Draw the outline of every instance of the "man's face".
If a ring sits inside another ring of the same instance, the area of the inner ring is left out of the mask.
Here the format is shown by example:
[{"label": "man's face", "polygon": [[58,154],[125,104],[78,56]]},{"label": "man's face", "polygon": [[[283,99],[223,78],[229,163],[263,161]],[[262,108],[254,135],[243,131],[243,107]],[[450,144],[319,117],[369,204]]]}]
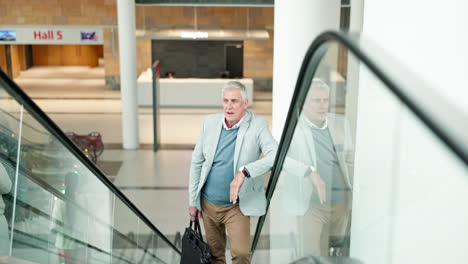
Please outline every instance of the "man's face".
[{"label": "man's face", "polygon": [[223,105],[224,113],[226,120],[231,126],[236,124],[245,114],[247,107],[248,103],[248,99],[243,100],[241,94],[240,89],[234,88],[229,88],[225,90],[223,97]]},{"label": "man's face", "polygon": [[317,123],[322,123],[326,120],[329,107],[329,94],[327,89],[318,88],[311,90],[311,94],[309,94],[304,105],[304,113],[308,119],[312,122]]}]

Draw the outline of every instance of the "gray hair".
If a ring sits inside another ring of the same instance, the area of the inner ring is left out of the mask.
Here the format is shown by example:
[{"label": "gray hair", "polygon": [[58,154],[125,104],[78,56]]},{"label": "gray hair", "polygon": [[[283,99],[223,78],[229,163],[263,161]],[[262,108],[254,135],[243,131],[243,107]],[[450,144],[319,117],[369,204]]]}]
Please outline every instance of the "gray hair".
[{"label": "gray hair", "polygon": [[311,91],[314,90],[322,89],[327,91],[328,93],[330,92],[330,88],[329,87],[325,82],[320,79],[316,78],[314,78],[312,82],[309,90]]},{"label": "gray hair", "polygon": [[244,100],[248,99],[247,94],[246,88],[245,85],[238,81],[229,81],[223,86],[222,91],[222,98],[224,95],[224,93],[226,89],[230,89],[231,88],[236,89],[240,89],[240,92],[243,100]]}]

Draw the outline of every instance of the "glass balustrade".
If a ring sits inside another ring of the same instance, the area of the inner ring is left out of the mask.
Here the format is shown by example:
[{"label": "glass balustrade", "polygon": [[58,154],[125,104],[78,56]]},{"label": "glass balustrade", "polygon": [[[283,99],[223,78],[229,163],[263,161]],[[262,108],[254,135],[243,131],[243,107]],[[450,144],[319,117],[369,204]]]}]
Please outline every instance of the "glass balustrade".
[{"label": "glass balustrade", "polygon": [[22,96],[14,93],[17,88],[2,75],[0,86],[0,254],[1,263],[108,263],[177,263],[181,253],[151,224],[143,216],[93,165],[79,149],[73,146],[63,133],[50,124],[44,114],[36,112],[36,108],[22,102]]}]

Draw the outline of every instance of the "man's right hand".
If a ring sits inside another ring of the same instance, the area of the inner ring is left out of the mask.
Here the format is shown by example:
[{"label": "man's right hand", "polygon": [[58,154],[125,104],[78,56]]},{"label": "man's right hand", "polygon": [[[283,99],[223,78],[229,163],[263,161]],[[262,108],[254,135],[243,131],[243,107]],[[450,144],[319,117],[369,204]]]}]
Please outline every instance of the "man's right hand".
[{"label": "man's right hand", "polygon": [[195,207],[189,206],[189,215],[191,219],[191,221],[195,221],[195,218],[202,218],[202,211],[199,211],[197,207]]},{"label": "man's right hand", "polygon": [[311,179],[314,187],[317,192],[319,199],[321,204],[324,204],[326,201],[326,186],[324,182],[316,171],[312,171],[311,175]]}]

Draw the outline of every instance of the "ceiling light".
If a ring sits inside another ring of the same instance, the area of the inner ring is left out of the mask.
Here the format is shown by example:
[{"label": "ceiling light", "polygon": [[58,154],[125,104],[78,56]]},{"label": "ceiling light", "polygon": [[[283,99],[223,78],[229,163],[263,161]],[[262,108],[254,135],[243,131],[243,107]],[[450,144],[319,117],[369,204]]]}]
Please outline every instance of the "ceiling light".
[{"label": "ceiling light", "polygon": [[198,32],[181,31],[180,34],[181,38],[187,39],[204,39],[208,38],[209,35],[208,32],[204,32],[196,31]]}]

